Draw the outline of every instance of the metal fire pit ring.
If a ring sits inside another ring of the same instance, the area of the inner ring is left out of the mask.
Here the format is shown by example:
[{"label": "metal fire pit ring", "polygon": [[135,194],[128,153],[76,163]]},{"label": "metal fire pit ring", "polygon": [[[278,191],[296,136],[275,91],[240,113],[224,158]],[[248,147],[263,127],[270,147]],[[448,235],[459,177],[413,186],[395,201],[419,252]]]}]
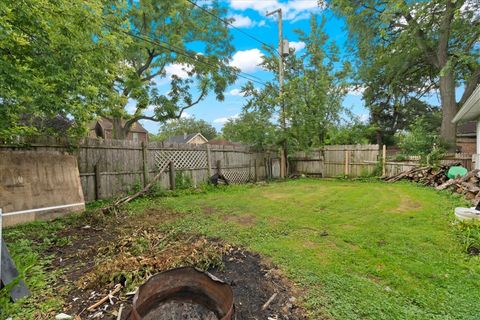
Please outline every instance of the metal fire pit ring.
[{"label": "metal fire pit ring", "polygon": [[190,267],[183,267],[162,272],[152,276],[142,285],[138,289],[133,299],[132,309],[126,320],[142,320],[147,313],[161,304],[170,301],[175,301],[190,302],[201,305],[215,313],[219,320],[231,320],[234,312],[233,292],[230,286],[209,273]]}]

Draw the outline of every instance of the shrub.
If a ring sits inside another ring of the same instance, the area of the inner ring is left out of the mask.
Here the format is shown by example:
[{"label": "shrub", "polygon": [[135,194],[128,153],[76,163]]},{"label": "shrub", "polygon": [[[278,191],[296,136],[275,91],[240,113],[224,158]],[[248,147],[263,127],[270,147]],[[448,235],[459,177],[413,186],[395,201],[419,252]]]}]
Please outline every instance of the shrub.
[{"label": "shrub", "polygon": [[420,156],[420,161],[422,165],[428,165],[433,166],[438,165],[439,160],[441,160],[445,153],[446,149],[446,145],[441,140],[438,134],[437,129],[433,124],[424,117],[420,117],[410,126],[408,131],[397,135],[398,144],[401,149],[402,156]]}]

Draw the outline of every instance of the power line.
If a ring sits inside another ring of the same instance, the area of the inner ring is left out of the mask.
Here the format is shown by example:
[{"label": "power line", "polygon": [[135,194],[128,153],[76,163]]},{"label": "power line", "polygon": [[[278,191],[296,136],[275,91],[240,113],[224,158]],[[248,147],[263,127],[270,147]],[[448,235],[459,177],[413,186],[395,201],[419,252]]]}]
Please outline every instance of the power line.
[{"label": "power line", "polygon": [[198,5],[194,2],[190,0],[185,0],[195,6],[204,12],[212,16],[230,26],[235,29],[239,32],[256,41],[271,49],[275,51],[279,54],[278,50],[270,45],[261,40],[247,32],[235,26],[231,23],[228,21],[216,15],[210,11],[201,6]]},{"label": "power line", "polygon": [[[126,31],[120,30],[127,35],[149,43],[157,46],[163,49],[173,52],[191,59],[208,66],[213,67],[219,67],[219,64],[215,65],[201,60],[197,58],[198,53],[195,54],[195,56],[186,52],[185,50],[181,49],[175,49],[172,45],[167,43],[167,42],[149,38],[149,37]],[[253,75],[243,72],[239,72],[237,76],[256,83],[266,86],[266,83],[253,79],[254,78],[261,79]],[[168,46],[161,44],[161,42],[168,44]]]}]

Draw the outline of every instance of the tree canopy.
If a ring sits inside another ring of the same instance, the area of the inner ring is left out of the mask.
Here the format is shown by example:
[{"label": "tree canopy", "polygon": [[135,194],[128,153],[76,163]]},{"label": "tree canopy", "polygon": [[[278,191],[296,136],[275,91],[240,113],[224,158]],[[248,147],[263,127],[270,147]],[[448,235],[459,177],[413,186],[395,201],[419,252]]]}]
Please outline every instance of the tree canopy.
[{"label": "tree canopy", "polygon": [[[164,121],[181,117],[183,111],[197,104],[205,98],[209,92],[213,92],[218,100],[223,100],[226,86],[233,83],[236,78],[236,69],[228,65],[233,51],[230,35],[226,24],[186,1],[129,0],[126,13],[130,29],[129,33],[131,40],[124,53],[123,67],[112,86],[113,91],[117,94],[117,99],[113,100],[104,114],[113,120],[115,137],[120,139],[126,136],[132,124],[141,119]],[[219,5],[217,1],[212,1],[208,10],[221,17],[225,17],[227,11]],[[156,84],[163,81],[170,83],[170,91],[160,93]],[[126,111],[127,104],[134,110],[133,116]],[[148,108],[152,110],[153,115],[147,115]],[[177,72],[167,72],[173,68]],[[121,119],[127,120],[123,126]],[[198,48],[196,52],[193,48]]]},{"label": "tree canopy", "polygon": [[[250,82],[242,89],[247,99],[242,117],[238,120],[232,121],[223,132],[227,136],[233,136],[235,130],[239,133],[245,131],[242,127],[248,123],[255,124],[252,128],[258,128],[262,131],[261,124],[268,124],[275,128],[275,133],[269,139],[270,128],[265,132],[258,132],[258,134],[248,133],[244,139],[249,140],[254,137],[262,137],[257,142],[263,144],[269,142],[279,145],[286,141],[290,150],[303,150],[323,145],[326,140],[328,130],[340,122],[342,110],[342,100],[347,90],[347,78],[350,68],[348,64],[342,64],[338,57],[338,49],[323,31],[325,20],[318,21],[317,16],[312,16],[310,22],[310,30],[308,34],[301,30],[296,30],[300,40],[306,43],[305,53],[297,54],[294,49],[290,49],[290,54],[285,60],[285,77],[284,94],[279,98],[279,85],[277,80],[270,81],[262,88],[257,88]],[[278,76],[278,56],[271,50],[269,55],[264,57],[262,67]],[[283,105],[286,127],[282,127],[282,104]],[[258,117],[257,122],[251,119],[252,115]],[[252,113],[251,117],[246,115]]]},{"label": "tree canopy", "polygon": [[[394,99],[411,95],[420,96],[433,90],[439,90],[440,94],[442,115],[441,138],[450,143],[454,143],[456,133],[455,126],[451,121],[459,107],[471,94],[480,81],[480,68],[478,40],[480,33],[480,2],[472,0],[456,0],[409,1],[401,0],[386,1],[368,0],[332,0],[328,2],[339,15],[345,16],[352,41],[352,48],[359,56],[359,73],[361,81],[368,87],[386,93]],[[464,92],[459,100],[456,95],[456,86],[464,86]]]},{"label": "tree canopy", "polygon": [[67,116],[75,122],[69,129],[69,134],[80,135],[84,133],[84,126],[110,98],[110,85],[113,81],[118,60],[124,48],[125,41],[119,33],[104,26],[108,23],[120,25],[124,19],[119,13],[122,7],[109,5],[111,1],[103,0],[93,0],[86,2],[59,0],[24,0],[22,1],[1,1],[0,6],[0,70],[0,137],[7,138],[16,134],[34,134],[39,128],[26,121],[25,115],[29,115],[31,120],[46,119]]}]

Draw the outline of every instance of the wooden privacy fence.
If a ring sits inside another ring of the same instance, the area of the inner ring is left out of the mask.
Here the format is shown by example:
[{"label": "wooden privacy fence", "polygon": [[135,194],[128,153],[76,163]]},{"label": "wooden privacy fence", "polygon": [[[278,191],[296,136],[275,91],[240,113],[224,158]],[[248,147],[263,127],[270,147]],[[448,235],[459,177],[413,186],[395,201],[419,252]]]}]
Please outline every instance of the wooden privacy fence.
[{"label": "wooden privacy fence", "polygon": [[[310,176],[327,177],[346,176],[355,177],[372,175],[373,174],[391,176],[395,175],[421,165],[421,160],[420,156],[411,156],[402,161],[396,160],[395,154],[391,154],[384,145],[381,149],[379,145],[333,145],[318,149],[312,150],[308,152],[298,152],[290,157],[290,171],[294,174],[305,174]],[[459,163],[470,171],[473,167],[472,160],[472,155],[464,153],[454,153],[445,155],[439,164],[446,164]]]},{"label": "wooden privacy fence", "polygon": [[[408,156],[404,161],[399,161],[394,158],[387,156],[385,164],[385,174],[388,176],[392,176],[419,166],[421,165],[421,160],[420,156]],[[462,153],[450,153],[445,155],[443,159],[439,162],[441,165],[458,163],[469,170],[473,170],[472,154]]]},{"label": "wooden privacy fence", "polygon": [[307,152],[298,152],[289,158],[290,164],[291,172],[295,174],[303,174],[321,177],[333,177],[343,175],[354,177],[373,174],[378,165],[380,154],[378,145],[330,145],[321,149],[317,149]]},{"label": "wooden privacy fence", "polygon": [[[109,198],[130,192],[135,188],[139,188],[147,184],[166,163],[172,163],[174,170],[191,179],[193,186],[207,181],[210,176],[218,170],[217,166],[221,167],[222,173],[233,183],[241,183],[279,177],[279,164],[277,152],[270,151],[258,152],[246,146],[233,146],[170,144],[158,142],[143,143],[134,141],[112,140],[86,139],[74,147],[69,146],[63,141],[55,139],[44,138],[31,141],[21,147],[9,144],[0,144],[0,150],[28,150],[72,152],[77,158],[83,192],[86,201]],[[162,187],[167,188],[171,187],[169,172],[165,172],[159,182]]]}]

